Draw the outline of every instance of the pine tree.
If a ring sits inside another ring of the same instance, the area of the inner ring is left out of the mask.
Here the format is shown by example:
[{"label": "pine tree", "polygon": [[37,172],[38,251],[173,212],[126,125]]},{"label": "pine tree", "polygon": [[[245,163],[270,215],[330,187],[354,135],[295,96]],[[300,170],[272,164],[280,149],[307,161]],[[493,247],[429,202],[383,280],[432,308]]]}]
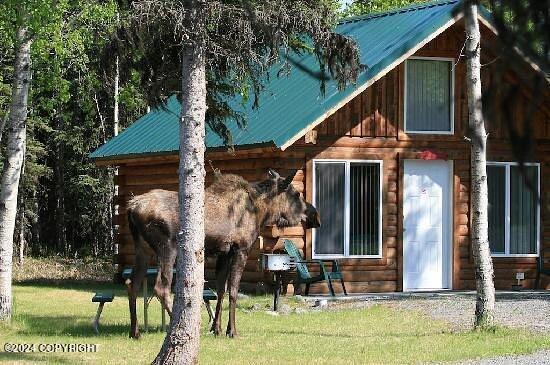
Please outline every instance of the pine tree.
[{"label": "pine tree", "polygon": [[[244,121],[218,95],[252,90],[256,102],[269,67],[279,62],[285,63],[285,55],[293,49],[313,49],[318,58],[322,74],[329,71],[341,88],[355,80],[361,67],[355,42],[330,30],[335,21],[332,3],[325,1],[294,1],[284,0],[221,2],[199,0],[183,1],[141,0],[133,3],[133,17],[127,22],[122,43],[129,49],[138,50],[143,56],[139,65],[142,72],[142,83],[151,105],[155,105],[177,91],[182,102],[182,114],[180,120],[179,204],[180,210],[180,230],[178,236],[178,248],[176,294],[170,330],[154,363],[191,364],[198,362],[201,296],[203,283],[204,241],[204,177],[205,127],[206,123],[228,143],[232,140],[225,123],[229,117],[237,120],[238,124]],[[181,79],[181,84],[173,84],[175,79]]]}]

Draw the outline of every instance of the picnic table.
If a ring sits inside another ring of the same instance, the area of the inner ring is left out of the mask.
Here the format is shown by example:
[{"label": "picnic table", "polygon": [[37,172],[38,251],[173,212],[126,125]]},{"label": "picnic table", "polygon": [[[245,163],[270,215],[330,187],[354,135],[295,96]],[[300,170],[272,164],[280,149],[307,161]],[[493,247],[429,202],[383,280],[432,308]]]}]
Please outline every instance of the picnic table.
[{"label": "picnic table", "polygon": [[[150,302],[154,296],[154,295],[149,296],[148,289],[148,279],[152,278],[154,283],[158,274],[158,267],[149,267],[146,272],[143,282],[142,286],[143,296],[143,315],[144,331],[148,333],[148,310]],[[213,315],[212,310],[210,304],[210,300],[216,300],[217,296],[215,292],[209,288],[203,288],[203,300],[205,304],[207,311],[209,315],[209,322],[213,321]],[[133,268],[125,268],[122,272],[122,277],[125,279],[130,278]],[[161,318],[162,328],[165,329],[166,323],[165,311],[161,304],[161,310],[162,316]],[[173,271],[173,275],[175,275],[176,271],[174,267]]]}]

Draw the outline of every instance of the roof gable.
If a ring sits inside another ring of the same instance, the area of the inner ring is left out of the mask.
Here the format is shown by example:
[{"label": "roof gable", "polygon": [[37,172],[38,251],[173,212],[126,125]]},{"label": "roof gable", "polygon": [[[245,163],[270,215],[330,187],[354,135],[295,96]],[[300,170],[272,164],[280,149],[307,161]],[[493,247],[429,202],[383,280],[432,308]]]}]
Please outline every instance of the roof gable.
[{"label": "roof gable", "polygon": [[[388,12],[344,20],[336,28],[337,32],[352,37],[359,45],[361,62],[369,68],[360,75],[355,86],[351,86],[340,92],[333,80],[327,83],[325,96],[320,95],[319,80],[310,74],[295,67],[288,77],[272,77],[260,97],[260,106],[253,110],[250,104],[242,108],[238,100],[234,100],[235,107],[246,115],[248,122],[247,129],[241,130],[231,121],[229,125],[235,146],[269,145],[285,149],[385,74],[453,24],[461,17],[458,10],[460,6],[460,0],[449,0],[423,4]],[[181,107],[176,98],[171,97],[165,108],[157,108],[139,119],[121,133],[91,154],[91,158],[104,159],[145,154],[174,152],[178,150],[179,142],[179,116]],[[319,69],[314,55],[293,56],[293,61],[303,67],[315,71]],[[223,141],[207,127],[206,144],[208,148],[223,147]]]}]

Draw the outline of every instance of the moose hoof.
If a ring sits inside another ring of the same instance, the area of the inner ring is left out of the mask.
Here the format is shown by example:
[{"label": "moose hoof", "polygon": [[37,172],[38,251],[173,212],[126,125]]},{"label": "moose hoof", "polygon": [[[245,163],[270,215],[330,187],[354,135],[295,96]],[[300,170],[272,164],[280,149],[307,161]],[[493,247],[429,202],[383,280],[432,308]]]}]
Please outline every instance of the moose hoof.
[{"label": "moose hoof", "polygon": [[226,336],[231,338],[235,338],[239,336],[238,335],[236,331],[234,330],[230,330],[229,328],[226,332]]},{"label": "moose hoof", "polygon": [[215,336],[219,336],[221,333],[221,328],[214,326],[212,326],[210,330],[210,332],[214,334]]},{"label": "moose hoof", "polygon": [[130,338],[135,339],[136,339],[136,340],[140,338],[140,332],[138,331],[133,332],[131,331],[129,335]]}]

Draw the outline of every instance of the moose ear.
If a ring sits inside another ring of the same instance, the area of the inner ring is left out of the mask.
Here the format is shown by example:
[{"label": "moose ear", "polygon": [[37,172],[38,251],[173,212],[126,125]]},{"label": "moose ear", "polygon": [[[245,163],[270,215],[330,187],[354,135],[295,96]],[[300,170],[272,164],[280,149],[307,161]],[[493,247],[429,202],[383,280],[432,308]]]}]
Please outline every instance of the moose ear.
[{"label": "moose ear", "polygon": [[295,171],[282,181],[279,185],[279,191],[281,192],[286,190],[289,186],[293,180],[297,172],[297,170],[295,170]]},{"label": "moose ear", "polygon": [[268,178],[273,180],[277,180],[280,176],[276,171],[270,168],[267,173]]}]

